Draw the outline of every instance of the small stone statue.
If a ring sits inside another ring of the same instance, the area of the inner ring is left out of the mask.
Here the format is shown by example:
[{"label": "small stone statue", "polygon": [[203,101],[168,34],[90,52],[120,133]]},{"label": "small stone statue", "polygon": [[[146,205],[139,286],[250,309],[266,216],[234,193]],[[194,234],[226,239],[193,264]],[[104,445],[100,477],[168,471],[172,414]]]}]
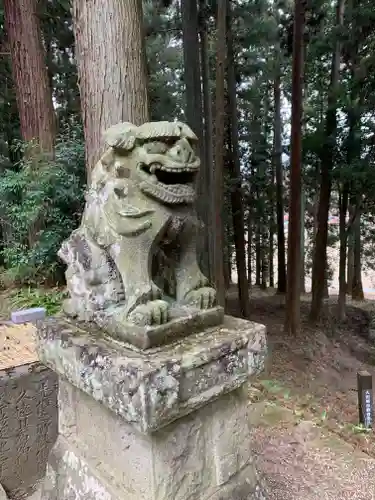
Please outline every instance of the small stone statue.
[{"label": "small stone statue", "polygon": [[[117,124],[106,131],[105,140],[109,147],[93,169],[81,224],[62,245],[58,255],[67,265],[66,278],[70,299],[65,301],[64,310],[69,315],[82,321],[96,321],[96,314],[104,311],[115,319],[117,324],[145,326],[160,325],[169,322],[171,304],[187,304],[204,310],[214,307],[216,293],[198,267],[196,250],[197,232],[200,226],[193,205],[195,198],[194,184],[201,163],[193,150],[198,139],[189,127],[179,122],[151,122],[138,127],[130,123]],[[157,263],[164,265],[164,269],[157,269]],[[169,296],[172,289],[175,297]]]}]

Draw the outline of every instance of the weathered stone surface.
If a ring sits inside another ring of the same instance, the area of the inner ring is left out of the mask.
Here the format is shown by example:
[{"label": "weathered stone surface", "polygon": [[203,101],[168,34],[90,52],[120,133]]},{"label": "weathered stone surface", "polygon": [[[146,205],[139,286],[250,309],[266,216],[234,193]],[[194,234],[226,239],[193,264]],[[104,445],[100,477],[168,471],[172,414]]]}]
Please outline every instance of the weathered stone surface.
[{"label": "weathered stone surface", "polygon": [[0,483],[0,500],[8,500],[8,498],[4,489]]},{"label": "weathered stone surface", "polygon": [[[107,338],[104,334],[97,331],[91,332],[61,318],[49,318],[38,325],[38,353],[41,361],[75,386],[102,403],[109,409],[144,433],[152,432],[201,407],[216,398],[242,386],[253,369],[259,369],[259,364],[265,355],[258,349],[265,349],[265,326],[226,316],[222,326],[210,328],[169,345],[145,351],[140,351]],[[258,362],[252,362],[255,355]]]},{"label": "weathered stone surface", "polygon": [[247,403],[247,384],[214,403],[218,407],[214,409],[212,423],[212,434],[213,454],[215,463],[216,475],[216,481],[218,485],[224,484],[250,461],[250,432]]},{"label": "weathered stone surface", "polygon": [[38,490],[34,492],[31,496],[27,497],[27,500],[41,500],[41,491],[38,487]]},{"label": "weathered stone surface", "polygon": [[[246,385],[230,394],[225,395],[193,413],[149,435],[140,434],[129,424],[89,396],[63,380],[59,393],[59,405],[64,416],[64,424],[60,426],[60,436],[51,453],[45,486],[41,500],[85,500],[89,498],[115,500],[182,500],[234,499],[259,500],[267,498],[255,495],[256,487],[260,482],[250,452],[248,425],[248,402]],[[225,436],[222,419],[226,419],[228,431]],[[67,407],[74,403],[74,413]],[[230,431],[236,435],[232,443]],[[232,412],[225,411],[232,404]],[[239,425],[241,418],[246,422]]]},{"label": "weathered stone surface", "polygon": [[[138,127],[129,123],[121,123],[109,128],[104,137],[109,147],[93,170],[81,224],[62,245],[59,255],[67,265],[66,277],[70,299],[65,302],[64,309],[67,314],[83,321],[94,321],[107,330],[109,334],[122,337],[123,330],[128,333],[129,323],[143,327],[168,323],[173,312],[173,305],[192,305],[191,314],[200,316],[196,309],[211,309],[215,303],[216,293],[200,270],[197,260],[197,235],[201,226],[194,211],[195,179],[201,163],[195,152],[197,138],[189,127],[179,122],[154,122],[144,124]],[[132,343],[137,335],[134,329],[132,334],[124,339]],[[158,341],[169,336],[157,335]],[[136,344],[143,347],[144,340]]]},{"label": "weathered stone surface", "polygon": [[211,489],[215,479],[212,457],[212,445],[209,424],[210,418],[208,409],[204,409],[184,418],[157,432],[153,437],[154,465],[154,479],[155,489],[153,499],[183,500],[203,497]]},{"label": "weathered stone surface", "polygon": [[0,481],[10,498],[26,498],[36,490],[39,481],[43,478],[48,456],[57,436],[57,375],[39,363],[34,363],[6,370],[0,372]]},{"label": "weathered stone surface", "polygon": [[[41,494],[41,500],[84,500],[88,499],[103,500],[122,500],[124,497],[124,492],[111,487],[105,480],[96,473],[95,463],[90,464],[73,448],[60,436],[59,437],[51,454],[46,476],[46,480],[43,486]],[[130,500],[134,499],[130,496]]]},{"label": "weathered stone surface", "polygon": [[[115,485],[119,490],[124,489],[130,495],[134,490],[140,499],[149,498],[152,487],[152,446],[148,437],[137,432],[128,424],[90,396],[75,388],[69,383],[62,380],[59,389],[59,406],[60,410],[59,429],[60,436],[64,437],[70,449],[76,449],[78,454],[90,464],[95,464],[95,471],[110,484]],[[71,410],[72,403],[74,411]],[[57,446],[62,447],[61,443]]]},{"label": "weathered stone surface", "polygon": [[136,325],[119,323],[112,315],[104,311],[95,315],[96,323],[108,334],[119,341],[128,342],[141,349],[146,349],[170,343],[178,339],[203,330],[209,327],[218,325],[222,323],[224,318],[224,310],[220,307],[216,307],[201,311],[200,309],[184,306],[171,307],[170,311],[169,322],[160,325],[140,327]]},{"label": "weathered stone surface", "polygon": [[251,463],[241,471],[222,487],[204,500],[268,500],[269,496],[268,486],[266,480],[258,471],[255,464]]}]

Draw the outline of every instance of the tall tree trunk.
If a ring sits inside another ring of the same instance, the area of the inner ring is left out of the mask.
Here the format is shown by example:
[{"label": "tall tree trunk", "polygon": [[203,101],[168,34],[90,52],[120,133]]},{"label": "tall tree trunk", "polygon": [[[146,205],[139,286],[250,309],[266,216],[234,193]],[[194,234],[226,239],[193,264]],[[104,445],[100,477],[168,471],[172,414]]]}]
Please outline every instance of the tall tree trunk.
[{"label": "tall tree trunk", "polygon": [[42,42],[39,20],[37,14],[37,0],[4,0],[5,22],[9,39],[13,79],[15,84],[21,131],[22,138],[26,141],[35,140],[42,151],[46,153],[53,153],[56,133],[56,122],[52,99],[52,91],[49,83],[46,62],[46,54]]},{"label": "tall tree trunk", "polygon": [[230,235],[228,230],[226,231],[225,232],[225,240],[226,242],[223,263],[224,261],[224,272],[225,284],[225,288],[228,289],[231,283],[232,273],[232,252],[230,240]]},{"label": "tall tree trunk", "polygon": [[[207,26],[206,18],[203,15],[206,5],[206,0],[201,0],[200,4],[201,18],[200,40],[201,54],[202,93],[203,105],[204,129],[204,139],[202,145],[204,149],[204,166],[206,170],[206,204],[209,197],[209,193],[213,184],[212,173],[214,165],[213,138],[213,128],[212,105],[210,86],[210,76],[209,53]],[[208,276],[212,279],[213,275],[212,264],[212,250],[214,243],[212,239],[212,226],[213,226],[211,210],[207,210],[206,221],[208,245],[208,250],[207,255],[209,267],[209,272]]]},{"label": "tall tree trunk", "polygon": [[361,255],[361,195],[357,196],[356,205],[355,217],[353,223],[353,237],[354,241],[353,250],[353,271],[352,294],[352,300],[358,300],[356,301],[364,300],[364,295],[362,282]]},{"label": "tall tree trunk", "polygon": [[224,233],[222,213],[224,206],[224,178],[225,136],[225,82],[226,60],[227,55],[226,50],[226,28],[227,0],[218,0],[217,5],[217,28],[216,77],[216,105],[215,128],[215,164],[213,172],[212,201],[213,226],[212,227],[214,245],[213,246],[213,259],[214,281],[217,292],[217,301],[219,305],[225,307],[225,288],[223,262],[224,246]]},{"label": "tall tree trunk", "polygon": [[[348,250],[347,263],[347,278],[346,293],[351,295],[353,286],[354,264],[354,245],[353,224],[348,228],[347,239]],[[352,205],[350,204],[348,209],[350,220],[354,215],[354,210]]]},{"label": "tall tree trunk", "polygon": [[285,241],[284,218],[283,187],[282,149],[281,138],[282,133],[281,114],[281,76],[280,65],[278,65],[276,76],[274,82],[274,158],[276,182],[276,208],[277,230],[277,236],[278,282],[277,289],[278,293],[286,293],[286,272]]},{"label": "tall tree trunk", "polygon": [[[332,58],[330,87],[328,93],[328,106],[326,120],[326,144],[322,147],[321,161],[320,192],[318,214],[318,228],[316,237],[312,275],[312,300],[310,314],[310,320],[315,321],[319,318],[323,303],[325,285],[325,281],[327,273],[327,252],[328,230],[328,221],[330,202],[332,180],[331,175],[334,163],[334,155],[336,147],[337,111],[337,88],[339,81],[341,46],[340,40],[338,38]],[[338,0],[336,8],[336,27],[342,26],[344,17],[344,0]]]},{"label": "tall tree trunk", "polygon": [[[202,96],[200,54],[199,34],[200,28],[198,14],[197,0],[181,0],[181,7],[182,26],[183,44],[185,93],[185,111],[187,122],[198,137],[200,154],[205,152],[204,139],[203,114]],[[197,206],[198,214],[204,225],[204,229],[201,234],[198,252],[202,269],[206,275],[210,275],[209,248],[209,212],[207,204],[208,196],[208,189],[207,166],[205,162],[204,154],[201,154],[201,167],[199,173],[199,178],[196,185],[197,189]]]},{"label": "tall tree trunk", "polygon": [[347,237],[346,218],[348,207],[349,188],[347,183],[345,182],[340,192],[339,209],[340,207],[339,220],[339,286],[338,309],[338,317],[339,321],[344,321],[346,316],[346,266],[347,244]]},{"label": "tall tree trunk", "polygon": [[[274,289],[274,235],[275,233],[274,228],[275,230],[274,213],[273,198],[272,196],[271,205],[270,225],[269,238],[269,286]],[[274,175],[273,177],[273,187],[274,185]]]},{"label": "tall tree trunk", "polygon": [[285,331],[293,335],[298,335],[300,328],[300,285],[301,235],[301,172],[302,150],[302,135],[303,87],[304,62],[303,57],[305,14],[305,0],[295,0],[293,44],[292,83],[292,107],[291,130],[291,175],[290,188],[288,248],[287,287],[285,327]]},{"label": "tall tree trunk", "polygon": [[253,269],[252,264],[252,241],[253,237],[252,224],[252,215],[250,205],[250,203],[248,208],[247,227],[247,271],[249,288],[251,288],[252,284],[252,273]]},{"label": "tall tree trunk", "polygon": [[197,0],[181,0],[181,7],[182,26],[183,42],[184,68],[184,78],[186,91],[185,98],[185,111],[187,122],[199,138],[200,149],[203,149],[203,139],[204,133],[202,115],[203,108],[202,103],[201,72],[200,60],[199,55],[200,51],[199,40],[199,29]]},{"label": "tall tree trunk", "polygon": [[[301,224],[301,253],[300,286],[300,293],[303,294],[306,292],[305,285],[305,221],[306,199],[306,195],[304,189],[304,181],[302,177],[301,188],[301,218],[300,222]],[[307,101],[308,95],[308,88],[306,80],[304,80],[303,88],[302,93],[302,97],[303,101]],[[308,57],[308,48],[305,44],[303,48],[304,53],[303,56],[306,61]],[[306,120],[303,120],[302,127],[302,138],[306,132]]]},{"label": "tall tree trunk", "polygon": [[266,290],[269,276],[269,270],[268,265],[269,263],[268,252],[267,252],[269,245],[265,224],[263,222],[262,226],[261,241],[261,288]]},{"label": "tall tree trunk", "polygon": [[300,291],[303,295],[306,291],[305,286],[305,194],[302,188],[301,195],[301,262],[300,285]]},{"label": "tall tree trunk", "polygon": [[82,112],[84,126],[87,172],[89,179],[91,170],[99,158],[103,150],[102,137],[103,131],[115,124],[126,121],[139,125],[150,120],[147,84],[146,58],[143,29],[142,0],[108,0],[104,2],[100,0],[73,0],[73,17]]},{"label": "tall tree trunk", "polygon": [[261,230],[260,225],[261,223],[259,219],[259,213],[258,211],[255,232],[255,260],[256,268],[255,285],[260,287],[261,283],[262,258],[261,237]]},{"label": "tall tree trunk", "polygon": [[248,318],[250,314],[249,303],[249,290],[246,269],[245,230],[243,199],[238,137],[238,124],[236,90],[236,86],[235,63],[233,51],[233,43],[231,27],[231,17],[230,6],[228,2],[227,7],[227,47],[228,69],[228,87],[230,126],[231,161],[229,161],[227,166],[229,169],[231,180],[231,201],[236,262],[240,308],[243,317]]}]

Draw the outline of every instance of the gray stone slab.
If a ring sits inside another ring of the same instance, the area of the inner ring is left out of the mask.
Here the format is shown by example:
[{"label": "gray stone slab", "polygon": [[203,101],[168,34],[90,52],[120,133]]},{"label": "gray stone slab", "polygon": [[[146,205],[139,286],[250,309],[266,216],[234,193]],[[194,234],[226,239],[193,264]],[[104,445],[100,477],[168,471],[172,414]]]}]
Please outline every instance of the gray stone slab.
[{"label": "gray stone slab", "polygon": [[141,349],[145,349],[166,344],[200,331],[206,328],[219,325],[223,322],[224,316],[224,309],[221,307],[216,307],[205,310],[198,309],[190,306],[182,306],[174,304],[170,311],[170,321],[164,324],[159,325],[142,327],[128,323],[126,324],[116,321],[111,308],[109,311],[100,311],[94,315],[97,324],[117,340],[128,342]]},{"label": "gray stone slab", "polygon": [[57,375],[40,363],[32,363],[0,371],[0,443],[0,482],[11,499],[28,499],[35,491],[37,485],[43,478],[48,457],[58,433],[57,388],[58,384]]},{"label": "gray stone slab", "polygon": [[60,430],[59,437],[50,455],[46,482],[44,486],[42,500],[80,500],[93,499],[114,500],[207,500],[266,500],[265,494],[251,449],[251,425],[248,412],[248,388],[246,383],[240,388],[213,401],[204,407],[149,435],[140,434],[129,424],[89,396],[61,379],[59,388]]},{"label": "gray stone slab", "polygon": [[28,322],[35,322],[42,319],[46,318],[46,309],[42,307],[34,308],[13,311],[11,314],[11,321],[15,324],[20,324]]},{"label": "gray stone slab", "polygon": [[37,349],[40,360],[74,386],[91,396],[143,433],[152,433],[179,418],[204,406],[215,399],[240,387],[248,380],[248,376],[260,370],[263,363],[266,350],[266,330],[265,326],[225,315],[224,323],[220,326],[209,328],[169,345],[143,351],[116,341],[106,336],[104,332],[89,328],[63,318],[50,318],[38,323]]}]

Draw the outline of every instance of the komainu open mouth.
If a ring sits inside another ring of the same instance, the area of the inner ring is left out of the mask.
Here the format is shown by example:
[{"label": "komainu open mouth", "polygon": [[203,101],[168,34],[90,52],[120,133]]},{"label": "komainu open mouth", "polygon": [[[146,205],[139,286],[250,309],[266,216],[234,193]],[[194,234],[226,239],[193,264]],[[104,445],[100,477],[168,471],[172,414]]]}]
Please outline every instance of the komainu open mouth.
[{"label": "komainu open mouth", "polygon": [[152,163],[148,165],[141,163],[138,167],[138,171],[142,180],[140,187],[143,192],[167,204],[180,204],[184,203],[189,204],[194,202],[195,196],[194,182],[198,171],[198,166],[194,164],[192,165],[180,165],[176,164],[164,165],[160,163]]}]

